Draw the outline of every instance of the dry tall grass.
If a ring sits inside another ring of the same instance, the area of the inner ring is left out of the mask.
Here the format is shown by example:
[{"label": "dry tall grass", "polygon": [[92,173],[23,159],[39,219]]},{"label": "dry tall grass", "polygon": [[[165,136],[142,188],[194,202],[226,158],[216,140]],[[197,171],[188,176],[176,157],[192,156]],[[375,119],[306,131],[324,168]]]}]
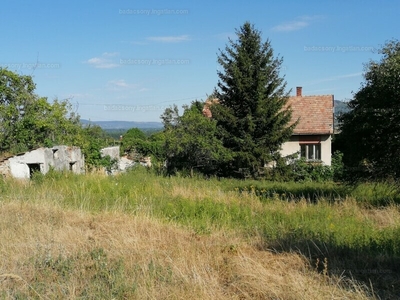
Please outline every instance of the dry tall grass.
[{"label": "dry tall grass", "polygon": [[[368,295],[358,283],[317,273],[302,256],[294,253],[278,254],[261,250],[248,241],[234,231],[214,232],[209,235],[198,235],[189,229],[162,222],[145,214],[133,215],[120,212],[100,212],[96,214],[81,210],[64,210],[51,203],[28,203],[20,199],[11,199],[0,203],[0,288],[0,295],[5,299],[23,298],[38,299],[242,299],[368,299]],[[178,194],[187,192],[175,190]]]}]

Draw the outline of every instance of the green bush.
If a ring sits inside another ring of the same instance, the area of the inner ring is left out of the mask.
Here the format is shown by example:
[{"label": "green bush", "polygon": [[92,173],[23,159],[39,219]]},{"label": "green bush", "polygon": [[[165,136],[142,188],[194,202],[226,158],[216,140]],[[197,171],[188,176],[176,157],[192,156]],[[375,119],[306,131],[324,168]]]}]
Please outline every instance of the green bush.
[{"label": "green bush", "polygon": [[344,168],[343,157],[343,153],[339,151],[335,151],[333,155],[332,156],[331,166],[333,174],[333,180],[336,181],[342,181],[344,178]]}]

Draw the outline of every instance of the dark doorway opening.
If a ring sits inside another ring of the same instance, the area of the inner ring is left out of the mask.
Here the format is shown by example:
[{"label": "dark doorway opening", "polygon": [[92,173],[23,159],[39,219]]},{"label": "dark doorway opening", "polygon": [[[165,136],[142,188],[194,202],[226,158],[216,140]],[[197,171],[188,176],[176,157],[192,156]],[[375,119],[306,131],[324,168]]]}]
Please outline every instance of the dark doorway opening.
[{"label": "dark doorway opening", "polygon": [[29,174],[31,179],[33,174],[33,173],[37,172],[41,172],[40,168],[40,164],[36,163],[37,164],[28,164],[29,170]]},{"label": "dark doorway opening", "polygon": [[52,149],[53,155],[53,159],[58,159],[58,149]]}]

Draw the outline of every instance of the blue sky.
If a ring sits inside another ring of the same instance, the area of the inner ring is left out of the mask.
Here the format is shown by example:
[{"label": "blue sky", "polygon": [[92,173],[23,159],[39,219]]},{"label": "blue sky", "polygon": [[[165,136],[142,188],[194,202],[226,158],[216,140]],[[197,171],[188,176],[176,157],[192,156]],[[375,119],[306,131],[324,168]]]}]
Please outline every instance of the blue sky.
[{"label": "blue sky", "polygon": [[159,117],[165,108],[173,104],[180,106],[195,100],[205,100],[217,84],[217,53],[228,43],[228,37],[235,39],[235,30],[248,20],[262,33],[263,41],[269,39],[276,55],[283,57],[282,73],[287,81],[287,88],[294,94],[296,86],[303,86],[303,94],[334,94],[336,100],[347,100],[361,87],[364,63],[381,58],[375,51],[389,39],[398,38],[400,2],[383,0],[379,1],[300,1],[294,0],[272,1],[168,1],[145,1],[39,0],[1,0],[0,23],[2,41],[0,49],[0,66],[24,75],[32,75],[37,86],[36,93],[49,99],[70,99],[74,109],[82,118],[94,120],[160,121]]}]

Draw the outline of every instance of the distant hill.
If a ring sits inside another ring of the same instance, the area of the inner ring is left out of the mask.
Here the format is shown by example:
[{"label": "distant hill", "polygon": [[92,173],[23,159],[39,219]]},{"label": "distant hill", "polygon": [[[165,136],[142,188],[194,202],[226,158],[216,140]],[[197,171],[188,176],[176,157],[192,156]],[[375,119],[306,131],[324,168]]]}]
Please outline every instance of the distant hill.
[{"label": "distant hill", "polygon": [[[81,119],[81,123],[85,125],[94,124],[99,126],[103,129],[107,131],[112,130],[127,130],[135,127],[141,129],[162,129],[164,125],[160,122],[146,122],[124,121],[92,121],[84,119]],[[348,107],[346,102],[338,100],[334,100],[334,104],[335,110],[334,109],[335,122],[336,126],[338,124],[337,119],[338,116],[351,110]]]},{"label": "distant hill", "polygon": [[351,110],[350,109],[347,105],[348,102],[346,102],[338,100],[334,100],[335,114],[336,115],[342,114],[347,112]]},{"label": "distant hill", "polygon": [[334,115],[335,121],[334,119],[335,126],[335,130],[338,130],[339,124],[338,117],[341,115],[350,111],[350,109],[347,105],[347,102],[342,101],[338,100],[334,100]]},{"label": "distant hill", "polygon": [[103,129],[125,129],[125,130],[136,127],[136,128],[143,129],[159,129],[163,128],[163,124],[160,122],[146,122],[124,121],[93,121],[82,119],[81,118],[81,123],[85,125],[93,124],[99,126]]}]

